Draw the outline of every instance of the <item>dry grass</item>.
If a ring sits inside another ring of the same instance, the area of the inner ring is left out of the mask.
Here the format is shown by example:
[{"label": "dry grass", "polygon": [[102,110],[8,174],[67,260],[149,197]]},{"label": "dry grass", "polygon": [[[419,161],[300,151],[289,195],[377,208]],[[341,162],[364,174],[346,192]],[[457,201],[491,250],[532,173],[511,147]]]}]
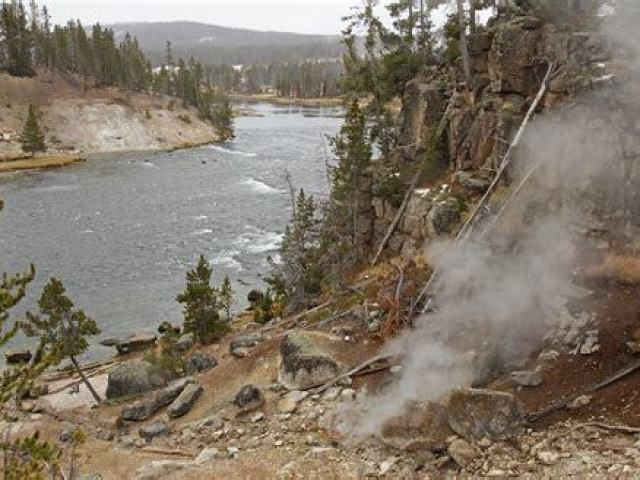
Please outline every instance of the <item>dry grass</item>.
[{"label": "dry grass", "polygon": [[612,253],[607,253],[601,263],[588,269],[585,273],[588,278],[614,281],[626,285],[636,285],[640,284],[640,256],[630,254]]},{"label": "dry grass", "polygon": [[51,155],[37,156],[33,158],[25,158],[17,160],[7,161],[0,161],[0,172],[18,171],[19,170],[34,169],[58,167],[67,165],[86,160],[82,156],[75,154],[57,154]]}]

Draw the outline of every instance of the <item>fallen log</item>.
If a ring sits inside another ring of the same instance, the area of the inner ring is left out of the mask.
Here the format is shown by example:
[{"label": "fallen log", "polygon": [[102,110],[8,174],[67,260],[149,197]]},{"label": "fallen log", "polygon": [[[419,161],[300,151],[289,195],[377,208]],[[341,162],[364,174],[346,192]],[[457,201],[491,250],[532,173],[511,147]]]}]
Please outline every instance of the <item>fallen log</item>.
[{"label": "fallen log", "polygon": [[196,457],[194,455],[188,452],[177,450],[167,450],[148,447],[144,447],[139,451],[146,453],[167,456],[175,456],[193,459]]}]

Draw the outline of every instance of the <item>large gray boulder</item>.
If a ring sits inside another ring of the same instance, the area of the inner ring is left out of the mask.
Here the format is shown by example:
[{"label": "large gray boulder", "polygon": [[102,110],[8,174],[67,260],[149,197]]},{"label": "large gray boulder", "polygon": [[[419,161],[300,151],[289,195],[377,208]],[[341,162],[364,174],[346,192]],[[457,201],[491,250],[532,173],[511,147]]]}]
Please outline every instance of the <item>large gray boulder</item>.
[{"label": "large gray boulder", "polygon": [[108,372],[108,382],[106,396],[111,399],[144,393],[165,386],[170,376],[167,372],[163,372],[159,369],[148,362],[140,360],[135,360],[118,365]]},{"label": "large gray boulder", "polygon": [[341,370],[341,365],[331,354],[331,343],[335,340],[323,332],[318,332],[297,330],[289,333],[282,342],[280,350],[280,361],[279,382],[290,390],[305,390],[325,383],[339,375]]},{"label": "large gray boulder", "polygon": [[170,418],[177,418],[182,416],[189,412],[204,390],[199,384],[189,384],[171,404],[168,408],[167,412]]},{"label": "large gray boulder", "polygon": [[160,409],[170,404],[183,392],[186,387],[195,381],[191,378],[185,378],[173,382],[166,387],[154,394],[151,398],[147,398],[134,403],[134,404],[125,406],[122,411],[122,416],[123,420],[132,421],[142,421],[147,419],[154,415]]},{"label": "large gray boulder", "polygon": [[450,427],[459,435],[467,439],[476,439],[489,438],[495,441],[499,441],[511,439],[521,434],[524,415],[524,409],[511,393],[479,389],[464,389],[455,391],[450,397],[448,405],[448,419]]},{"label": "large gray boulder", "polygon": [[450,233],[461,218],[461,206],[458,200],[454,198],[447,198],[447,199],[434,204],[427,217],[427,227],[429,235],[433,238]]}]

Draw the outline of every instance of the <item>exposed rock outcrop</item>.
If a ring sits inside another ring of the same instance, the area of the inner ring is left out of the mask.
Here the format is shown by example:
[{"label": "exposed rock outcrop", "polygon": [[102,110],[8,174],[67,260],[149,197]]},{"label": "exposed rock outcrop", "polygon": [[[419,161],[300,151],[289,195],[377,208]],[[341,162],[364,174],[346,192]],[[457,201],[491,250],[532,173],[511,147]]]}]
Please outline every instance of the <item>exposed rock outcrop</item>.
[{"label": "exposed rock outcrop", "polygon": [[143,393],[164,386],[167,382],[169,378],[169,374],[161,371],[148,362],[140,360],[136,360],[118,365],[108,372],[108,382],[106,396],[110,399]]}]

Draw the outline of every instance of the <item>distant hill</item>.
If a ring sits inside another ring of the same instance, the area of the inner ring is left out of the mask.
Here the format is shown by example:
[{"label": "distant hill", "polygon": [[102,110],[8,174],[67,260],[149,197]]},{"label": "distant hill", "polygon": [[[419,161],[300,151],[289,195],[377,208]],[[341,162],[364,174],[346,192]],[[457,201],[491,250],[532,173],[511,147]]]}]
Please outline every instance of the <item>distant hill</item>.
[{"label": "distant hill", "polygon": [[122,23],[111,25],[118,39],[122,39],[127,32],[137,38],[143,51],[147,53],[155,65],[163,63],[166,57],[166,42],[171,40],[174,56],[188,58],[192,56],[205,64],[243,64],[280,61],[298,61],[310,58],[337,58],[341,56],[342,48],[339,36],[311,35],[292,33],[259,31],[225,27],[195,22],[181,21],[172,22]]}]

